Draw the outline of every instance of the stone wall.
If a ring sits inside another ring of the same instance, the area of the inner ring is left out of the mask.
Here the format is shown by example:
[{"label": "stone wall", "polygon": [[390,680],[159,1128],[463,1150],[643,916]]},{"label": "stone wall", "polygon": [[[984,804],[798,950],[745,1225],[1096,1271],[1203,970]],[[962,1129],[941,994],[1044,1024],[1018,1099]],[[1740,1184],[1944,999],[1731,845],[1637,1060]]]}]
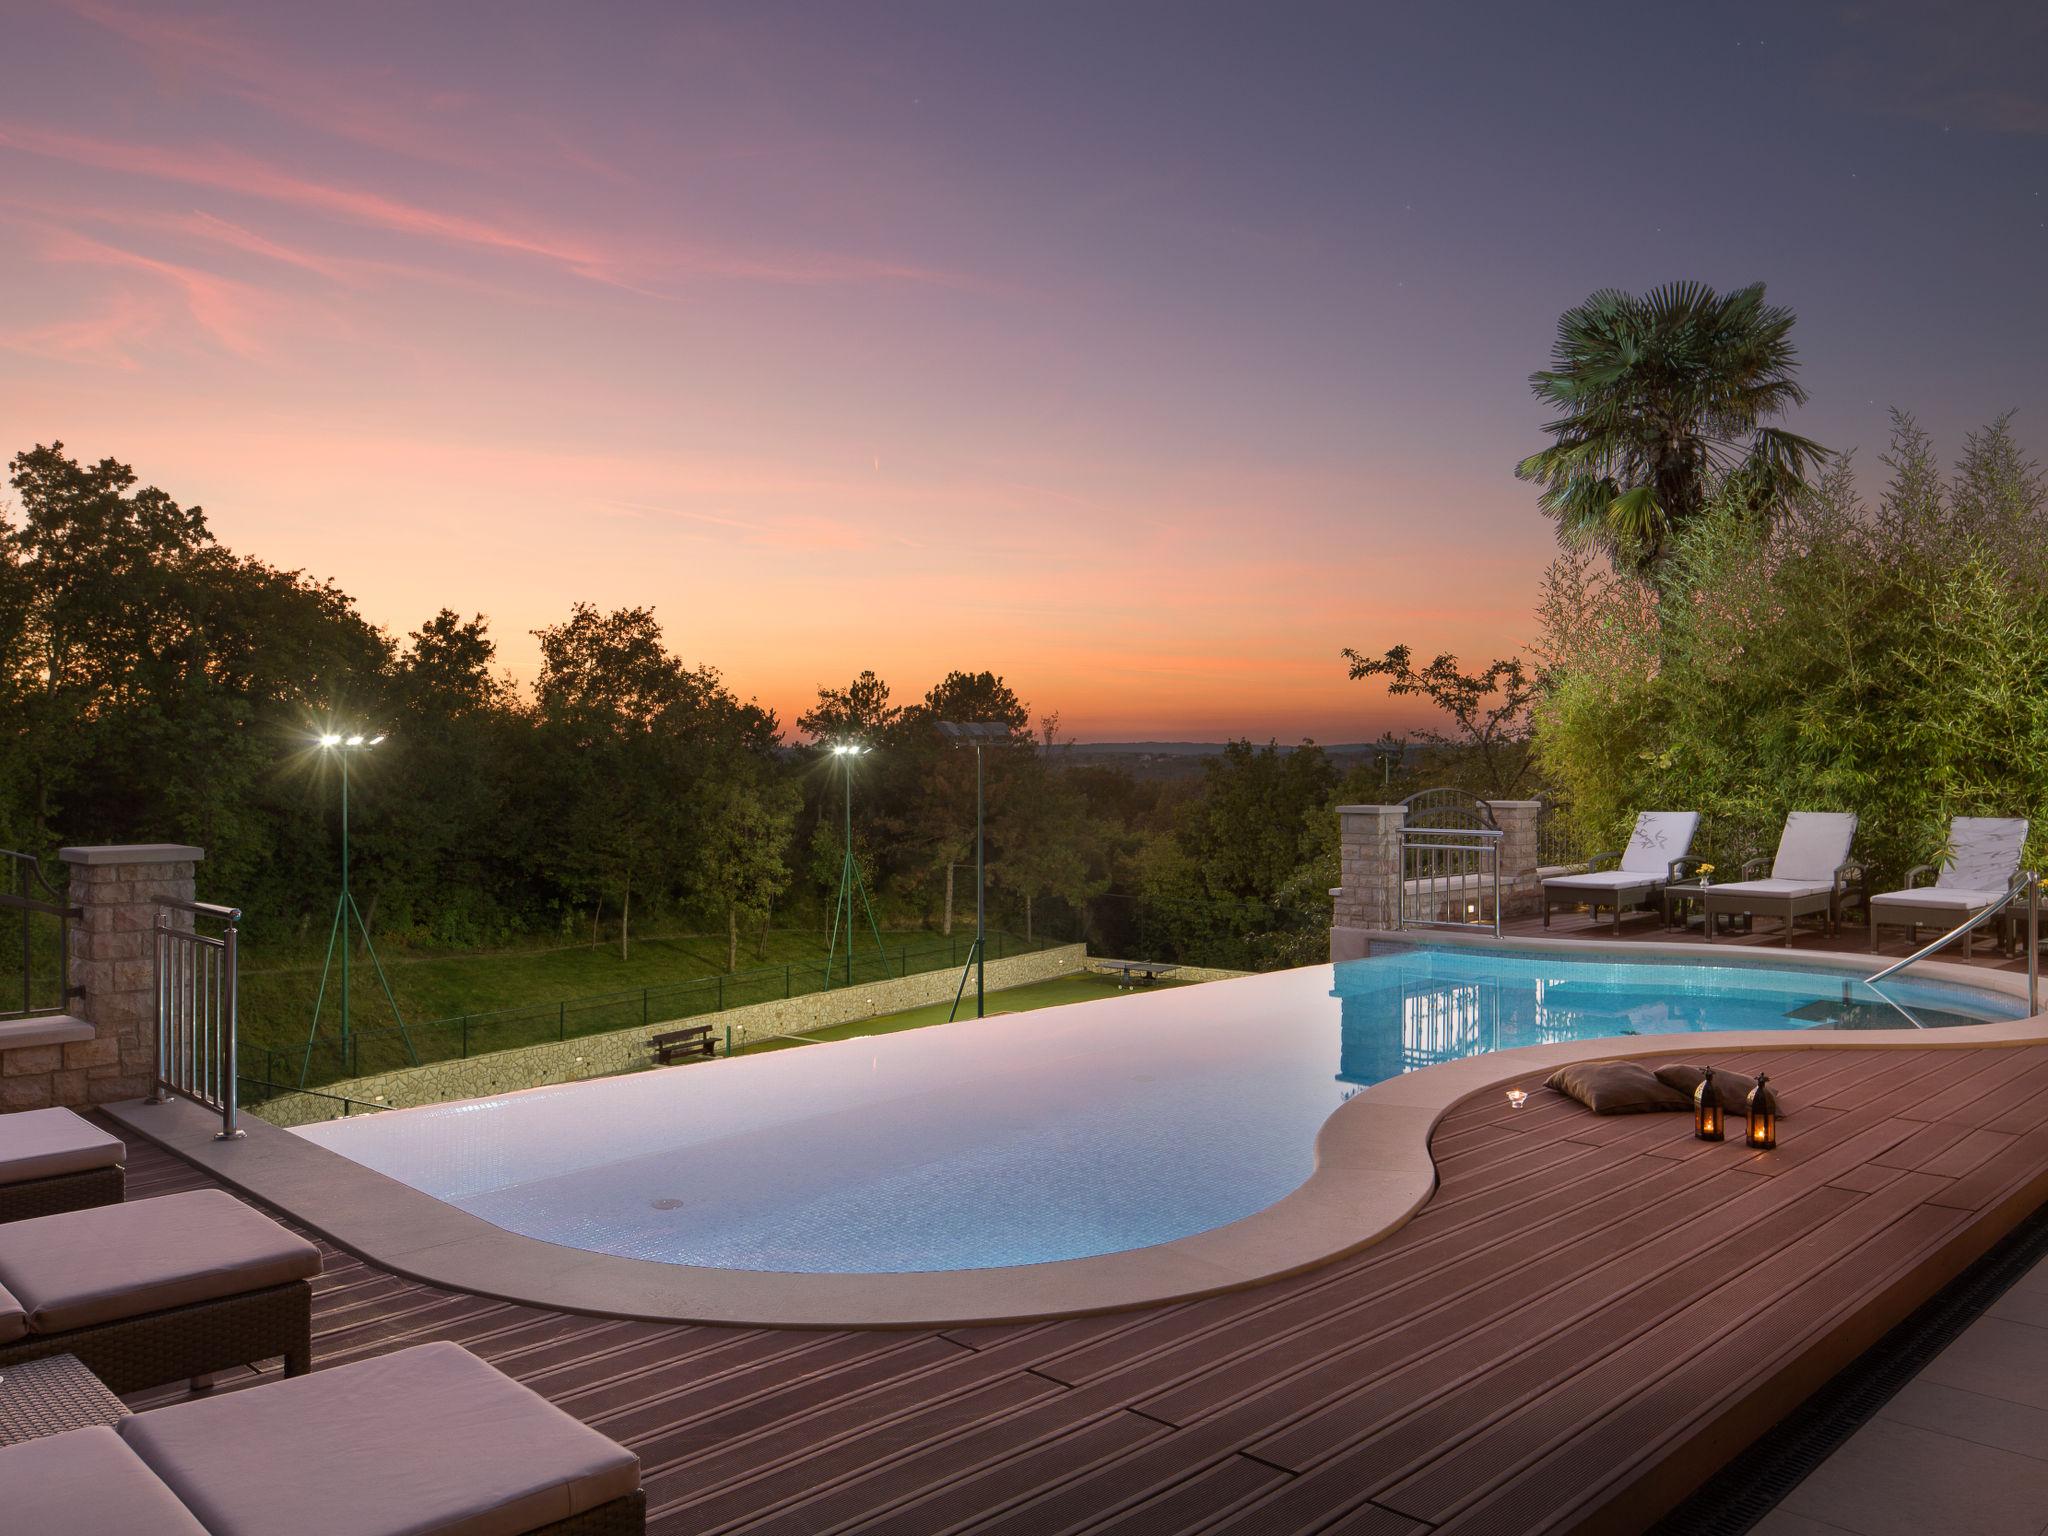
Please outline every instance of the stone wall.
[{"label": "stone wall", "polygon": [[[398,1107],[485,1096],[514,1090],[616,1074],[646,1064],[650,1035],[699,1023],[710,1024],[723,1050],[724,1030],[732,1028],[735,1040],[747,1043],[803,1033],[952,999],[960,978],[958,970],[944,970],[729,1009],[723,1012],[440,1062],[320,1086],[320,1092]],[[1087,965],[1085,946],[1077,944],[987,962],[986,977],[989,988],[1015,986],[1074,973]],[[318,1100],[285,1099],[261,1114],[275,1123],[296,1124],[320,1112]]]},{"label": "stone wall", "polygon": [[82,993],[70,1002],[68,1012],[91,1029],[90,1037],[0,1052],[0,1111],[58,1105],[77,1107],[146,1097],[153,1087],[155,1071],[155,1017],[151,933],[159,900],[193,901],[195,866],[203,850],[185,845],[63,847],[58,856],[69,868],[68,903],[82,911],[69,927],[69,982]]}]

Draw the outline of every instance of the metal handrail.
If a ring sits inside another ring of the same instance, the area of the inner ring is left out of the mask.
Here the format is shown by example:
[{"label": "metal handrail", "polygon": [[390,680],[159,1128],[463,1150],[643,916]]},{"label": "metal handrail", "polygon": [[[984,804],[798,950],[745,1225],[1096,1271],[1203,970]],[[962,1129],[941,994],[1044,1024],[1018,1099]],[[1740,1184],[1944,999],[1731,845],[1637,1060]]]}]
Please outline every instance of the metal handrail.
[{"label": "metal handrail", "polygon": [[[240,908],[167,899],[158,901],[153,934],[153,988],[156,1000],[156,1067],[151,1103],[163,1103],[172,1093],[219,1113],[223,1124],[215,1139],[229,1142],[245,1136],[238,1124],[239,1083],[238,1064],[238,927]],[[172,914],[182,912],[221,922],[221,934],[212,936],[174,925]]]},{"label": "metal handrail", "polygon": [[2036,872],[2026,871],[1999,900],[1911,954],[1865,979],[1865,985],[1873,986],[1902,970],[1926,958],[2004,910],[2023,894],[2028,896],[2027,974],[2030,1014],[2040,1013],[2038,956],[2041,877]]}]

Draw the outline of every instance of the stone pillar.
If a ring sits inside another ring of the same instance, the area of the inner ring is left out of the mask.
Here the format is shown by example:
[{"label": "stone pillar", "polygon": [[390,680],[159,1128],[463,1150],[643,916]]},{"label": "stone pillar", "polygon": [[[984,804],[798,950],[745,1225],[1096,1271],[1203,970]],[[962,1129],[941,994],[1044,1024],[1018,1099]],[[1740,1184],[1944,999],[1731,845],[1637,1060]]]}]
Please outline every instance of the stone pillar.
[{"label": "stone pillar", "polygon": [[93,1039],[64,1045],[62,1067],[53,1078],[51,1102],[75,1106],[139,1098],[150,1093],[155,1073],[155,1017],[151,934],[158,900],[194,901],[196,865],[204,851],[188,845],[150,844],[61,848],[58,857],[70,867],[69,901],[83,912],[70,928],[70,983],[83,992],[70,1011],[93,1027]]},{"label": "stone pillar", "polygon": [[1538,820],[1542,805],[1540,800],[1497,800],[1483,801],[1503,834],[1500,859],[1503,915],[1534,909],[1538,896]]},{"label": "stone pillar", "polygon": [[1340,807],[1341,886],[1333,890],[1332,956],[1337,959],[1352,958],[1364,952],[1362,932],[1391,930],[1396,924],[1401,873],[1398,835],[1407,815],[1405,805],[1364,804]]}]

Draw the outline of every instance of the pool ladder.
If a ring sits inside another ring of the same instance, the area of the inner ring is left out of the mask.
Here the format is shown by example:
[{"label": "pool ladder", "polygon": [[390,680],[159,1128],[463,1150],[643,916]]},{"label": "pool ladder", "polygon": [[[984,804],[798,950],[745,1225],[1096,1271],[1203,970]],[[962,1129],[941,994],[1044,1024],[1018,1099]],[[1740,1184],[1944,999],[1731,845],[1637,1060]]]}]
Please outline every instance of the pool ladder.
[{"label": "pool ladder", "polygon": [[2035,871],[2024,871],[1999,900],[1911,954],[1865,979],[1865,985],[1873,986],[1931,955],[2005,910],[2024,894],[2027,899],[2026,949],[2029,1016],[2040,1014],[2039,983],[2039,960],[2041,876]]}]

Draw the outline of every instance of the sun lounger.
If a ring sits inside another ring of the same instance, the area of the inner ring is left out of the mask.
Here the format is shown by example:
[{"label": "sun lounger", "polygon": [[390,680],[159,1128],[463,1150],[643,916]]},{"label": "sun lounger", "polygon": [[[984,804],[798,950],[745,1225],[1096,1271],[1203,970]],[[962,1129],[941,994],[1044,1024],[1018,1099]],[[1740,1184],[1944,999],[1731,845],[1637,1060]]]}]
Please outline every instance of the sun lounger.
[{"label": "sun lounger", "polygon": [[66,1108],[50,1108],[0,1115],[0,1224],[123,1201],[125,1144]]},{"label": "sun lounger", "polygon": [[288,1376],[311,1369],[311,1277],[321,1269],[318,1249],[221,1190],[205,1190],[18,1221],[0,1228],[0,1371],[13,1362],[61,1353],[75,1355],[115,1393],[132,1392],[274,1357],[283,1357]]},{"label": "sun lounger", "polygon": [[[1948,931],[1989,908],[2006,895],[2019,876],[2022,854],[2029,827],[2028,819],[1956,817],[1951,823],[1947,849],[1938,865],[1919,865],[1907,873],[1903,889],[1871,895],[1868,900],[1871,951],[1878,950],[1881,926],[1907,927],[1916,943],[1921,926]],[[1926,874],[1937,875],[1932,885],[1916,884]],[[1970,941],[1967,935],[1962,941],[1966,951]]]},{"label": "sun lounger", "polygon": [[645,1498],[635,1455],[454,1344],[434,1342],[302,1377],[128,1416],[115,1427],[77,1429],[0,1450],[0,1508],[42,1536],[98,1536],[102,1532],[143,1530],[185,1536],[597,1536],[645,1532]]},{"label": "sun lounger", "polygon": [[1721,915],[1776,916],[1783,921],[1783,943],[1789,948],[1798,917],[1823,913],[1829,932],[1838,924],[1844,896],[1861,876],[1861,866],[1850,856],[1858,818],[1852,813],[1794,812],[1788,816],[1768,878],[1750,878],[1765,867],[1762,859],[1751,860],[1743,866],[1740,881],[1706,887],[1702,893],[1707,939],[1715,938],[1717,920]]},{"label": "sun lounger", "polygon": [[[1594,855],[1586,872],[1548,878],[1542,882],[1543,924],[1548,928],[1553,907],[1585,904],[1595,916],[1603,906],[1612,909],[1614,932],[1619,933],[1623,912],[1646,906],[1666,884],[1678,878],[1682,866],[1699,862],[1688,855],[1700,816],[1694,812],[1645,812],[1639,814],[1627,848]],[[1594,867],[1609,860],[1618,860],[1617,868],[1605,870]]]}]

